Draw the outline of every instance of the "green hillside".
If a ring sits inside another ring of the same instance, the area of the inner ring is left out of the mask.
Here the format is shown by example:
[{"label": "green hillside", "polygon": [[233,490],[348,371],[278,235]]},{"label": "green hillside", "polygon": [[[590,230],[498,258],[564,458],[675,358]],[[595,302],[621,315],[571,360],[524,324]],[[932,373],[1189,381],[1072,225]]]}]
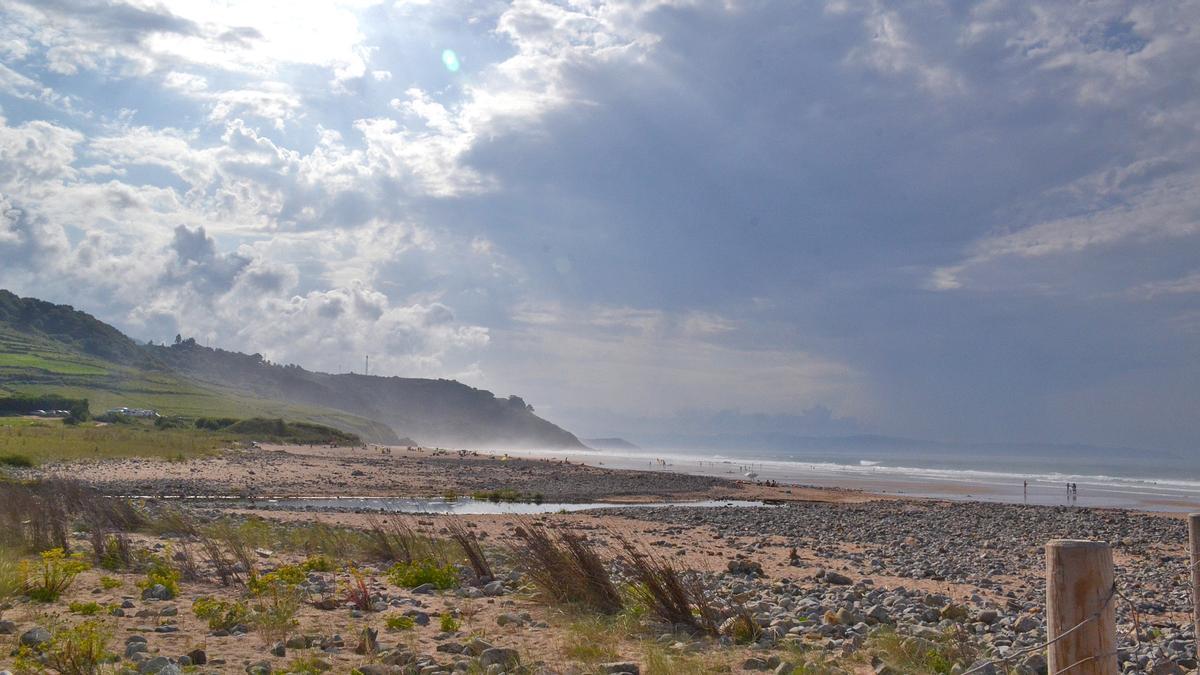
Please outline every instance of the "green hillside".
[{"label": "green hillside", "polygon": [[479,448],[585,448],[575,435],[534,414],[533,408],[518,396],[500,397],[453,380],[316,373],[297,366],[273,364],[258,354],[247,354],[203,347],[190,338],[169,346],[141,345],[85,312],[0,290],[0,395],[55,395],[88,399],[93,415],[118,407],[155,409],[159,414],[189,418],[261,418],[314,423],[353,433],[366,441],[391,444],[410,444],[409,438],[428,445]]},{"label": "green hillside", "polygon": [[148,351],[103,322],[67,306],[18,297],[0,289],[0,395],[57,394],[73,398],[87,398],[94,415],[115,407],[152,408],[164,415],[194,417],[280,418],[311,422],[338,428],[375,442],[398,442],[398,438],[388,426],[360,416],[315,405],[303,405],[273,400],[195,380],[175,372],[154,358]]}]

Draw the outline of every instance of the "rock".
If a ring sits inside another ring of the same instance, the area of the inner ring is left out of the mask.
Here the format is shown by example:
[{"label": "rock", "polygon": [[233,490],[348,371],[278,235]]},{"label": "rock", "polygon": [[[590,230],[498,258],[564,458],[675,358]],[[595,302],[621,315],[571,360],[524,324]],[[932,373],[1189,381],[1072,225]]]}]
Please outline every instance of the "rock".
[{"label": "rock", "polygon": [[148,644],[144,641],[136,641],[126,643],[124,655],[126,659],[131,659],[135,654],[148,651]]},{"label": "rock", "polygon": [[208,661],[206,651],[202,649],[196,649],[191,651],[187,655],[193,665],[205,665]]},{"label": "rock", "polygon": [[361,634],[359,643],[355,647],[354,652],[361,655],[370,654],[377,652],[379,648],[377,639],[378,635],[377,630],[370,628],[365,628]]},{"label": "rock", "polygon": [[10,635],[15,633],[17,629],[17,626],[13,621],[3,620],[0,623],[0,634],[6,635]]},{"label": "rock", "polygon": [[976,617],[977,621],[988,625],[992,625],[998,620],[999,616],[998,612],[993,609],[986,609],[979,612]]},{"label": "rock", "polygon": [[822,578],[827,583],[835,585],[851,585],[852,581],[848,576],[832,571],[826,571]]},{"label": "rock", "polygon": [[953,603],[949,603],[942,607],[939,613],[940,618],[955,621],[960,621],[964,620],[968,617],[969,613],[966,607]]},{"label": "rock", "polygon": [[497,625],[502,626],[513,624],[518,624],[522,623],[520,617],[513,613],[503,613],[498,616],[496,620]]},{"label": "rock", "polygon": [[288,638],[284,644],[287,649],[307,649],[310,645],[308,639],[302,635],[295,635]]},{"label": "rock", "polygon": [[742,670],[760,671],[767,671],[769,667],[766,660],[758,657],[748,657],[741,665]]},{"label": "rock", "polygon": [[755,576],[764,576],[762,565],[760,563],[744,559],[730,560],[727,566],[728,573]]},{"label": "rock", "polygon": [[390,666],[382,664],[363,664],[353,670],[361,675],[390,675],[396,671],[394,666]]},{"label": "rock", "polygon": [[[138,671],[140,675],[156,675],[172,664],[168,658],[161,656],[157,656],[146,661],[139,667]],[[130,643],[127,647],[133,645],[138,643]],[[146,643],[140,643],[144,647]]]},{"label": "rock", "polygon": [[339,607],[339,603],[334,598],[322,598],[312,603],[314,607],[320,610],[329,611],[337,609]]},{"label": "rock", "polygon": [[624,673],[632,675],[640,675],[640,668],[637,663],[624,661],[625,662],[615,662],[603,663],[599,665],[600,672],[611,675],[615,675],[619,673]]},{"label": "rock", "polygon": [[505,668],[510,668],[519,664],[519,654],[516,649],[508,648],[500,648],[495,647],[484,650],[478,657],[480,665],[485,668],[495,665]]},{"label": "rock", "polygon": [[36,626],[21,634],[19,641],[20,645],[36,649],[38,647],[50,641],[52,636],[48,630],[40,626]]},{"label": "rock", "polygon": [[987,661],[981,660],[974,663],[968,668],[965,670],[970,671],[974,671],[973,675],[1001,675],[995,665]]},{"label": "rock", "polygon": [[1013,630],[1018,633],[1026,633],[1040,628],[1041,624],[1037,619],[1026,614],[1016,621],[1013,626]]},{"label": "rock", "polygon": [[1166,659],[1157,662],[1150,668],[1149,675],[1185,675],[1186,671],[1172,660]]},{"label": "rock", "polygon": [[1048,665],[1045,656],[1039,653],[1036,653],[1029,656],[1023,661],[1021,665],[1037,675],[1046,675],[1048,669]]},{"label": "rock", "polygon": [[286,654],[286,648],[285,643],[281,642],[276,642],[269,651],[273,656],[280,657],[284,657]]},{"label": "rock", "polygon": [[486,584],[483,588],[483,593],[488,596],[498,596],[504,594],[505,591],[503,582],[499,581],[493,581]]},{"label": "rock", "polygon": [[475,638],[464,645],[464,650],[473,656],[478,657],[485,651],[494,647],[491,643],[479,638]]},{"label": "rock", "polygon": [[174,596],[173,592],[162,584],[155,584],[143,590],[141,596],[142,600],[171,600]]},{"label": "rock", "polygon": [[416,587],[411,590],[412,594],[432,594],[436,592],[438,587],[432,583],[427,583]]},{"label": "rock", "polygon": [[246,666],[245,671],[248,675],[269,675],[273,672],[272,670],[270,661],[262,660]]},{"label": "rock", "polygon": [[874,605],[867,610],[866,617],[867,619],[876,623],[886,624],[891,622],[891,616],[885,607],[881,605]]}]

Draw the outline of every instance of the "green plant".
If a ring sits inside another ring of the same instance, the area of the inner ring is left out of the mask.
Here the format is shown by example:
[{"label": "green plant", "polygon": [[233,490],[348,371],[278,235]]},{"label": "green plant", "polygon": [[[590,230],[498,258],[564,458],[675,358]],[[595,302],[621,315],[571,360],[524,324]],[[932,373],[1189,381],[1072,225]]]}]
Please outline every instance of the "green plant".
[{"label": "green plant", "polygon": [[20,573],[26,593],[30,598],[42,602],[54,602],[68,589],[80,573],[91,567],[81,554],[67,555],[62,548],[55,548],[42,552],[36,562],[21,561]]},{"label": "green plant", "polygon": [[472,494],[473,499],[481,501],[504,502],[509,502],[528,501],[521,492],[508,488],[483,491],[477,491]]},{"label": "green plant", "polygon": [[426,584],[432,584],[437,588],[443,590],[453,588],[458,585],[458,570],[452,565],[439,566],[428,559],[416,562],[410,563],[396,563],[387,573],[388,580],[395,585],[406,588],[414,588]]},{"label": "green plant", "polygon": [[101,576],[99,580],[102,588],[105,590],[112,590],[123,586],[123,582],[116,578],[109,576]]},{"label": "green plant", "polygon": [[332,572],[337,568],[334,562],[329,556],[322,554],[316,554],[308,557],[304,562],[300,564],[300,568],[306,572]]},{"label": "green plant", "polygon": [[192,610],[196,617],[207,622],[210,630],[229,630],[236,626],[250,623],[252,617],[249,609],[245,603],[240,601],[231,602],[224,600],[208,597],[198,597],[193,601]]},{"label": "green plant", "polygon": [[612,621],[600,615],[590,614],[568,624],[563,643],[563,654],[569,659],[591,664],[616,660],[620,657],[619,648],[619,635]]},{"label": "green plant", "polygon": [[454,632],[459,629],[461,624],[455,617],[448,613],[445,613],[440,616],[439,623],[440,630],[447,633]]},{"label": "green plant", "polygon": [[315,655],[306,655],[294,659],[284,666],[283,673],[291,675],[318,675],[331,669],[332,665]]},{"label": "green plant", "polygon": [[93,601],[87,602],[73,602],[69,603],[68,608],[71,613],[86,616],[92,616],[100,612],[105,607]]},{"label": "green plant", "polygon": [[180,591],[179,586],[180,572],[170,565],[164,557],[156,556],[151,556],[147,567],[146,579],[137,583],[138,587],[144,590],[159,585],[167,589],[170,598],[176,597]]},{"label": "green plant", "polygon": [[27,456],[13,453],[15,454],[8,454],[0,455],[0,465],[18,468],[31,468],[34,464],[33,460]]},{"label": "green plant", "polygon": [[253,595],[262,595],[278,584],[292,588],[306,581],[306,573],[300,566],[290,565],[284,565],[271,572],[252,578],[247,582],[247,587]]},{"label": "green plant", "polygon": [[411,630],[416,626],[413,617],[402,615],[387,617],[385,620],[385,625],[389,630],[400,631]]}]

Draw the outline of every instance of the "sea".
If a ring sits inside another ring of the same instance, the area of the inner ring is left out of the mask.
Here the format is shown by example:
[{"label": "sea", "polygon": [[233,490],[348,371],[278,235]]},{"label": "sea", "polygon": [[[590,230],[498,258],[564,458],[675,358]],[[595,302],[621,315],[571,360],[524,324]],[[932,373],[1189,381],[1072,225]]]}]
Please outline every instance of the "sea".
[{"label": "sea", "polygon": [[954,500],[969,500],[1046,505],[1123,508],[1152,511],[1200,512],[1200,458],[1173,453],[1069,446],[997,446],[965,450],[892,447],[853,451],[843,448],[754,451],[630,450],[565,450],[514,452],[510,454],[564,459],[604,467],[673,472],[800,485],[861,490],[874,493]]}]

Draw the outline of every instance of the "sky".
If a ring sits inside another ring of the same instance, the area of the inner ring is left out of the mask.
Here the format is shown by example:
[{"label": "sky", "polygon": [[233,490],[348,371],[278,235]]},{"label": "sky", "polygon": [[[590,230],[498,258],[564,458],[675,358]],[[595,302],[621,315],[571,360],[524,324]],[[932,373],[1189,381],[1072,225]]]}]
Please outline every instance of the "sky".
[{"label": "sky", "polygon": [[459,1],[7,0],[0,5],[0,288],[82,308],[140,340],[169,341],[176,335],[326,372],[356,370],[369,354],[372,374],[455,378],[501,395],[520,394],[544,416],[584,436],[690,431],[884,434],[966,442],[1057,442],[1193,450],[1200,440],[1200,4],[1185,1],[1088,3],[607,0],[484,2]]}]

